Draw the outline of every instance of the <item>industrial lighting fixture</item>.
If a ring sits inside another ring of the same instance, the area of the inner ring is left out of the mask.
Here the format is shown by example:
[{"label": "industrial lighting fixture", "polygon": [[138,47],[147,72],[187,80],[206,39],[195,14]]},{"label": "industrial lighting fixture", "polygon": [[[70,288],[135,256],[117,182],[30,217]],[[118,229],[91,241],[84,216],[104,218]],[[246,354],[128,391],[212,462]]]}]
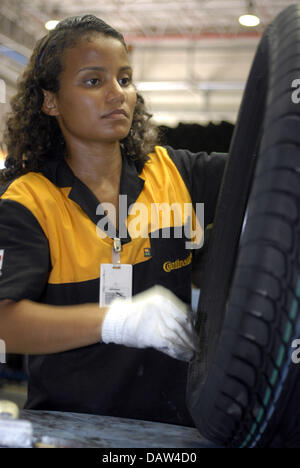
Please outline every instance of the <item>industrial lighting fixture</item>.
[{"label": "industrial lighting fixture", "polygon": [[239,17],[239,23],[244,26],[249,27],[254,27],[260,24],[260,18],[254,14],[254,8],[253,1],[250,0],[248,3],[247,14],[243,15]]},{"label": "industrial lighting fixture", "polygon": [[217,81],[197,82],[192,83],[179,81],[154,81],[150,82],[140,81],[136,81],[135,84],[139,92],[159,92],[190,91],[194,90],[207,91],[234,91],[243,90],[245,86],[244,82]]},{"label": "industrial lighting fixture", "polygon": [[49,20],[49,21],[45,23],[45,27],[47,30],[51,30],[55,29],[56,25],[60,22],[57,20]]}]

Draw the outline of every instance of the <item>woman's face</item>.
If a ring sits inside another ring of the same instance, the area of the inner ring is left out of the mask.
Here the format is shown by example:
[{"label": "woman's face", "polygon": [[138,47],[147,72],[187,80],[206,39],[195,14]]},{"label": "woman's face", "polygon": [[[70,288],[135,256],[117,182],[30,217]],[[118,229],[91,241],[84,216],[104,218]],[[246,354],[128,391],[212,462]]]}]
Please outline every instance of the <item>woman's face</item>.
[{"label": "woman's face", "polygon": [[43,107],[44,112],[57,118],[59,124],[67,144],[76,141],[81,142],[110,143],[122,140],[128,135],[131,127],[136,100],[136,91],[132,81],[132,71],[127,53],[123,44],[117,39],[100,35],[93,35],[91,39],[83,39],[72,48],[66,50],[62,56],[63,70],[60,76],[60,90],[55,94],[44,90],[45,97]]}]

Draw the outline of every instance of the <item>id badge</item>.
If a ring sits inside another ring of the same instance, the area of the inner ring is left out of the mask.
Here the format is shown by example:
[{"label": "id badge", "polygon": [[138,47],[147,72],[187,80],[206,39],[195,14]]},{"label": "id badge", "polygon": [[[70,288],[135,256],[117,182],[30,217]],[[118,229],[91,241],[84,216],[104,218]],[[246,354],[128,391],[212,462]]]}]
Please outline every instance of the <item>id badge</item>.
[{"label": "id badge", "polygon": [[100,271],[100,300],[99,298],[100,307],[107,306],[115,299],[119,298],[122,299],[127,299],[132,297],[132,265],[126,264],[101,264]]}]

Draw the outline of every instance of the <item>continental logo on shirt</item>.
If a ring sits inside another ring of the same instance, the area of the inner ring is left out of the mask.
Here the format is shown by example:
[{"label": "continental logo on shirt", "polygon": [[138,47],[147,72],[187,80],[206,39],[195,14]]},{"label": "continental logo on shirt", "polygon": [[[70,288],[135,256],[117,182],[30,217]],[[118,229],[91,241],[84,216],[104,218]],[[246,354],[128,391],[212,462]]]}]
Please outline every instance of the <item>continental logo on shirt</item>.
[{"label": "continental logo on shirt", "polygon": [[192,253],[190,253],[190,254],[186,259],[182,260],[178,259],[173,262],[171,262],[169,261],[164,263],[163,266],[164,271],[168,273],[172,271],[172,270],[179,269],[183,267],[188,266],[192,261]]}]

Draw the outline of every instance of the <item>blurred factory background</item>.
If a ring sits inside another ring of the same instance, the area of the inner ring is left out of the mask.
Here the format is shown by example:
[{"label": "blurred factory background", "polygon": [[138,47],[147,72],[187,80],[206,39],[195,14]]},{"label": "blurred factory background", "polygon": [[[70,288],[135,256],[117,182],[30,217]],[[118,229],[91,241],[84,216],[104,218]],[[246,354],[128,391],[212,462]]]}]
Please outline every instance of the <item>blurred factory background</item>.
[{"label": "blurred factory background", "polygon": [[[17,80],[26,65],[36,41],[48,32],[44,25],[50,20],[60,20],[68,16],[92,13],[122,32],[129,47],[136,86],[144,96],[156,123],[163,128],[166,142],[175,147],[185,147],[192,150],[227,151],[243,94],[244,87],[255,52],[263,31],[279,12],[295,2],[288,0],[126,0],[30,0],[0,0],[0,143],[11,96],[15,93]],[[9,355],[6,364],[0,364],[0,398],[6,397],[15,400],[21,407],[26,394],[26,361],[24,357]],[[260,19],[256,26],[244,26],[239,21],[240,16],[251,13]],[[0,154],[0,168],[3,163],[5,147]]]}]

